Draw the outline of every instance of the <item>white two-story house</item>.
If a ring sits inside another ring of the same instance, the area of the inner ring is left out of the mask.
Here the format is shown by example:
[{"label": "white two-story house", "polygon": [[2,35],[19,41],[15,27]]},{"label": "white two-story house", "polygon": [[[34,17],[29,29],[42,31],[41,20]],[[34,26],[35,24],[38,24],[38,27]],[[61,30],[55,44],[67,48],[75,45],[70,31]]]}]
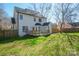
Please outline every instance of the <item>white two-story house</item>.
[{"label": "white two-story house", "polygon": [[16,7],[14,9],[14,16],[16,23],[14,29],[18,31],[18,35],[21,36],[28,35],[26,34],[33,35],[46,35],[51,33],[51,27],[50,22],[47,22],[47,18],[42,15],[38,12],[33,10],[28,9],[24,9]]}]

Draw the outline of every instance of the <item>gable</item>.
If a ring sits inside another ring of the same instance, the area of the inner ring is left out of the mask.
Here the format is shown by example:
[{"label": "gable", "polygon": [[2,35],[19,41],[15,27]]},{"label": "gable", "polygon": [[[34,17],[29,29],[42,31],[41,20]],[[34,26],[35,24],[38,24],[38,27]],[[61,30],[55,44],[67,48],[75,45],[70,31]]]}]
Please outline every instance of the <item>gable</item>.
[{"label": "gable", "polygon": [[15,8],[14,10],[19,13],[26,15],[28,15],[36,17],[42,18],[46,19],[46,17],[45,17],[38,12],[33,10],[28,9],[24,9],[16,7]]}]

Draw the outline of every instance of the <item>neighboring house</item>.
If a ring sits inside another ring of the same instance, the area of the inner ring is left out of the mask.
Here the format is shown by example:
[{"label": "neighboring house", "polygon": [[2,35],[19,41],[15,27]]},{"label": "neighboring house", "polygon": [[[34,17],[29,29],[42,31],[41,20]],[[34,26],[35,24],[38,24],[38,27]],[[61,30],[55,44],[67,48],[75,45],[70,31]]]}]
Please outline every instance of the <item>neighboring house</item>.
[{"label": "neighboring house", "polygon": [[0,30],[11,30],[12,25],[10,21],[10,18],[4,17],[0,17]]},{"label": "neighboring house", "polygon": [[63,28],[79,28],[79,22],[74,22],[70,23],[67,23],[63,24]]},{"label": "neighboring house", "polygon": [[[62,29],[64,31],[79,31],[79,22],[70,22],[72,23],[65,22],[64,24],[63,22]],[[62,30],[58,28],[60,28],[60,24],[58,24],[57,27],[59,30],[60,31]]]},{"label": "neighboring house", "polygon": [[33,35],[46,35],[52,33],[51,28],[51,23],[49,22],[47,22],[47,18],[42,15],[38,12],[33,10],[28,9],[24,9],[16,7],[14,9],[14,16],[16,23],[14,29],[17,30],[18,30],[18,35],[21,36],[28,35],[26,34]]}]

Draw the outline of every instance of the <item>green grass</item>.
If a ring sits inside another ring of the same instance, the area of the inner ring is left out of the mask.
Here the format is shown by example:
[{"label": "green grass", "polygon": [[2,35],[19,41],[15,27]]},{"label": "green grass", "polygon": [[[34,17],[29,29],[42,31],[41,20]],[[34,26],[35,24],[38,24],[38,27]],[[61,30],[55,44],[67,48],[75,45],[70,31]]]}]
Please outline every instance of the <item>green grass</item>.
[{"label": "green grass", "polygon": [[79,33],[65,33],[59,34],[61,33],[55,33],[57,34],[52,34],[48,36],[41,36],[37,37],[29,36],[21,37],[9,38],[1,39],[0,37],[0,55],[9,55],[7,56],[11,55],[9,56],[14,55],[18,56],[17,55],[21,56],[19,55],[24,56],[63,56],[61,55],[65,56],[69,55],[67,56],[72,55],[79,55]]}]

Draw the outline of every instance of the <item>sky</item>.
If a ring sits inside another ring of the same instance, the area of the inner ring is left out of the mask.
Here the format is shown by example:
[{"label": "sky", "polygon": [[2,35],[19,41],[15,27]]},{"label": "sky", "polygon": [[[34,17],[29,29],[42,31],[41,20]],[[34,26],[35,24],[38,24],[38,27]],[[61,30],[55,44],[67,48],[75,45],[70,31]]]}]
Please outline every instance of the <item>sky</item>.
[{"label": "sky", "polygon": [[[31,9],[31,4],[29,3],[5,3],[3,4],[2,4],[4,8],[4,9],[9,17],[13,17],[14,8],[15,6],[25,9],[26,8]],[[49,20],[52,22],[52,19]],[[54,19],[53,22],[55,22]]]},{"label": "sky", "polygon": [[16,6],[22,8],[29,8],[31,6],[29,4],[19,3],[5,3],[4,5],[3,3],[4,9],[7,13],[8,15],[8,16],[12,17],[13,15],[15,5]]},{"label": "sky", "polygon": [[[26,8],[30,9],[31,7],[32,6],[28,3],[7,3],[1,4],[0,2],[0,8],[2,4],[2,7],[6,12],[9,17],[13,17],[14,9],[15,6],[25,9]],[[53,17],[49,20],[54,23],[55,21]]]}]

